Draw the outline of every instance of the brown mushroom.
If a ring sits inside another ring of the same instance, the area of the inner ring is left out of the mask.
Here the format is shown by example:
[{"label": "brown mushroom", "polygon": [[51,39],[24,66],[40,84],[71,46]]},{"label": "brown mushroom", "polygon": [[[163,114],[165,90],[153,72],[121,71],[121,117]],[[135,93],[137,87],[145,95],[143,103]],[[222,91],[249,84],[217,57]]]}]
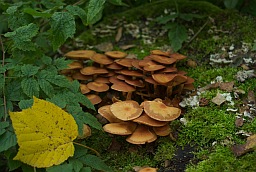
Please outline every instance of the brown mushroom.
[{"label": "brown mushroom", "polygon": [[137,102],[132,100],[126,100],[128,101],[123,101],[114,103],[110,106],[110,110],[113,114],[116,117],[121,120],[125,121],[132,120],[139,117],[143,111],[143,110]]},{"label": "brown mushroom", "polygon": [[90,100],[93,105],[99,104],[102,100],[98,95],[94,94],[86,94],[86,97]]},{"label": "brown mushroom", "polygon": [[149,127],[144,125],[138,125],[134,132],[127,138],[126,139],[127,142],[134,144],[141,144],[150,143],[156,140],[157,138],[156,134],[152,131],[150,131]]},{"label": "brown mushroom", "polygon": [[104,106],[103,106],[98,109],[98,113],[105,118],[111,123],[114,123],[121,122],[123,121],[114,116],[112,112],[110,110],[110,106],[112,105],[106,105]]},{"label": "brown mushroom", "polygon": [[169,123],[163,126],[155,127],[153,127],[153,129],[156,134],[156,135],[161,136],[166,136],[170,134],[171,133],[171,129]]},{"label": "brown mushroom", "polygon": [[144,101],[143,104],[144,110],[147,115],[152,118],[156,120],[163,121],[170,121],[174,120],[180,116],[181,112],[181,110],[179,108],[166,106],[164,103],[157,101]]},{"label": "brown mushroom", "polygon": [[128,121],[128,122],[111,123],[107,124],[103,126],[104,131],[112,134],[121,135],[129,135],[133,133],[136,128],[137,124],[133,122]]},{"label": "brown mushroom", "polygon": [[103,54],[95,53],[97,54],[94,54],[91,58],[91,60],[99,64],[100,64],[101,69],[104,65],[108,65],[113,63],[114,61],[110,58]]},{"label": "brown mushroom", "polygon": [[[130,100],[132,95],[132,92],[136,90],[135,87],[132,86],[127,84],[127,83],[124,82],[117,79],[116,79],[112,86],[111,85],[111,89],[124,93],[127,93],[126,98],[126,100]],[[113,83],[112,79],[110,82],[112,81]]]},{"label": "brown mushroom", "polygon": [[152,49],[151,54],[156,55],[164,56],[168,57],[172,54],[171,53],[167,51],[165,52],[161,50],[153,50]]},{"label": "brown mushroom", "polygon": [[169,73],[171,74],[167,73],[169,74],[153,74],[152,76],[155,81],[161,84],[166,84],[171,81],[175,78],[177,74],[175,74]]},{"label": "brown mushroom", "polygon": [[108,90],[109,90],[109,86],[107,84],[103,83],[93,82],[89,82],[87,85],[87,87],[91,90],[98,92],[104,92]]},{"label": "brown mushroom", "polygon": [[86,84],[81,84],[80,82],[80,90],[82,94],[86,94],[90,92],[90,90],[87,86]]},{"label": "brown mushroom", "polygon": [[106,55],[112,58],[117,59],[125,58],[127,55],[126,53],[119,51],[107,51],[109,52],[105,52],[105,56]]},{"label": "brown mushroom", "polygon": [[139,117],[133,120],[133,121],[137,123],[142,124],[149,126],[158,127],[166,125],[168,122],[166,121],[159,121],[149,117],[144,111]]},{"label": "brown mushroom", "polygon": [[109,72],[105,69],[92,66],[90,66],[80,69],[81,74],[86,75],[94,75],[97,74],[95,75],[100,74],[106,74]]},{"label": "brown mushroom", "polygon": [[132,67],[132,61],[133,63],[134,59],[123,58],[125,59],[120,59],[115,61],[116,63],[120,65],[125,67],[130,68]]},{"label": "brown mushroom", "polygon": [[176,58],[172,58],[158,55],[150,55],[151,59],[159,63],[168,65],[173,64],[178,60]]},{"label": "brown mushroom", "polygon": [[85,60],[89,60],[96,52],[92,50],[74,50],[76,51],[71,51],[65,54],[64,56],[69,58],[76,59]]}]

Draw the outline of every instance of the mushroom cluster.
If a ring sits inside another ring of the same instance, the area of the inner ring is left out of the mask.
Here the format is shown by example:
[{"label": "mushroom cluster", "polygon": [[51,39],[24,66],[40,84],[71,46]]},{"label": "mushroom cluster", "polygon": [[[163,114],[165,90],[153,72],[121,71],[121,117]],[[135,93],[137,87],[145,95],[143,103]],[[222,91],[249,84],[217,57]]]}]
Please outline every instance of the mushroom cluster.
[{"label": "mushroom cluster", "polygon": [[152,142],[156,140],[158,136],[166,136],[171,133],[171,129],[169,123],[179,117],[181,113],[180,108],[172,107],[165,105],[160,99],[156,99],[152,101],[144,101],[139,105],[136,101],[130,100],[120,101],[116,102],[111,105],[107,105],[103,106],[98,109],[98,113],[108,120],[108,123],[103,126],[104,131],[112,134],[119,135],[127,136],[126,141],[133,144],[143,144]]},{"label": "mushroom cluster", "polygon": [[111,90],[119,99],[126,100],[137,100],[141,102],[146,99],[151,100],[158,98],[164,99],[168,98],[172,99],[176,95],[182,94],[185,91],[194,89],[193,84],[194,80],[186,75],[186,72],[180,71],[176,68],[176,63],[187,57],[177,53],[164,52],[159,50],[154,50],[147,56],[141,60],[129,58],[126,53],[118,51],[110,51],[103,54],[97,53],[92,50],[77,50],[75,51],[71,51],[65,54],[66,57],[74,60],[69,66],[69,68],[62,71],[69,79],[75,79],[80,81],[80,88],[82,93],[86,95],[89,100],[95,105],[101,102],[104,94],[107,91]]}]

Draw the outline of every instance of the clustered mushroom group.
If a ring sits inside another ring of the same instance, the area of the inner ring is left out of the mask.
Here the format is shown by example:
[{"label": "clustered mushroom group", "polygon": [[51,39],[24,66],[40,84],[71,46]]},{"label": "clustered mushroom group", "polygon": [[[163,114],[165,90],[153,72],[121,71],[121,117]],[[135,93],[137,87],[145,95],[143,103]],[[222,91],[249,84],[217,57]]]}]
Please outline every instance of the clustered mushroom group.
[{"label": "clustered mushroom group", "polygon": [[104,131],[112,134],[119,135],[125,135],[123,136],[130,135],[126,139],[127,142],[134,144],[143,144],[152,142],[156,140],[158,136],[166,136],[171,133],[171,129],[169,123],[179,117],[181,112],[180,108],[166,106],[160,99],[156,99],[152,101],[144,101],[139,106],[138,102],[131,100],[120,101],[116,102],[111,105],[107,105],[103,106],[98,109],[98,113],[108,120],[110,122],[103,126]]},{"label": "clustered mushroom group", "polygon": [[[177,53],[173,53],[156,50],[151,51],[150,55],[146,56],[142,60],[131,58],[124,52],[116,51],[110,51],[103,54],[97,53],[92,50],[78,50],[65,53],[66,57],[74,60],[69,67],[61,72],[71,80],[78,80],[80,83],[80,90],[94,105],[98,104],[98,113],[109,122],[103,126],[104,131],[112,134],[129,136],[125,139],[130,143],[135,144],[143,144],[152,142],[156,140],[158,136],[166,136],[171,133],[170,122],[174,120],[180,116],[181,111],[178,107],[177,102],[173,101],[179,95],[185,91],[194,89],[193,84],[194,80],[186,75],[185,71],[179,71],[176,67],[177,62],[187,57]],[[104,99],[109,100],[104,102]]]},{"label": "clustered mushroom group", "polygon": [[166,97],[170,98],[174,95],[179,95],[184,91],[194,89],[193,84],[194,80],[186,75],[186,72],[180,71],[176,68],[176,63],[187,57],[177,53],[164,52],[159,50],[154,50],[147,56],[141,60],[127,57],[129,56],[125,53],[120,51],[110,51],[103,54],[97,53],[92,50],[77,50],[75,51],[71,51],[65,54],[66,57],[76,60],[70,64],[68,69],[62,71],[62,73],[66,75],[71,79],[75,79],[80,81],[80,88],[82,93],[86,95],[93,104],[97,104],[101,102],[103,97],[98,94],[111,90],[117,93],[118,98],[128,100],[140,99],[141,102],[145,99],[151,99],[158,98],[165,99]]}]

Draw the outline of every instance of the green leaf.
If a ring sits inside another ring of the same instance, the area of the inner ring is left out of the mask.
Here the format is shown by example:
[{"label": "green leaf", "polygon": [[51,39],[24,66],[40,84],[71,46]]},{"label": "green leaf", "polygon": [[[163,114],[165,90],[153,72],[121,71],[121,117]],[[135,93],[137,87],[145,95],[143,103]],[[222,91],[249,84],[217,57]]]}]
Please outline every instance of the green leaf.
[{"label": "green leaf", "polygon": [[36,79],[32,78],[24,78],[21,82],[21,87],[23,91],[26,95],[30,97],[34,96],[39,97],[39,85]]},{"label": "green leaf", "polygon": [[230,9],[234,9],[238,3],[238,0],[224,0],[224,4],[226,8]]},{"label": "green leaf", "polygon": [[76,94],[76,98],[78,101],[79,102],[83,105],[90,109],[95,110],[95,107],[94,106],[88,98],[81,93],[80,92]]},{"label": "green leaf", "polygon": [[75,93],[79,93],[80,91],[80,83],[76,80],[72,81],[71,80],[69,87],[68,87],[71,92]]},{"label": "green leaf", "polygon": [[0,152],[2,152],[6,150],[7,150],[13,146],[15,146],[17,143],[16,134],[15,136],[14,132],[6,131],[5,133],[0,136]]},{"label": "green leaf", "polygon": [[5,134],[6,129],[4,128],[7,128],[9,126],[9,122],[0,122],[0,134],[1,136],[4,132]]},{"label": "green leaf", "polygon": [[101,19],[102,18],[102,14],[106,0],[90,0],[88,5],[87,20],[87,24],[91,25],[95,23]]},{"label": "green leaf", "polygon": [[46,169],[47,172],[72,172],[73,169],[72,164],[70,164],[64,163],[56,166],[54,166],[47,168]]},{"label": "green leaf", "polygon": [[37,25],[32,23],[29,24],[25,26],[22,26],[18,28],[14,31],[12,32],[8,32],[3,36],[8,37],[12,39],[14,43],[13,44],[13,48],[16,48],[24,51],[31,50],[35,50],[35,46],[32,41],[31,39],[35,36],[36,36],[39,29]]},{"label": "green leaf", "polygon": [[253,44],[252,51],[256,51],[256,42],[254,43]]},{"label": "green leaf", "polygon": [[64,96],[60,94],[58,94],[56,95],[50,99],[46,101],[49,101],[53,103],[61,108],[65,108],[67,104],[67,101],[66,101]]},{"label": "green leaf", "polygon": [[8,158],[8,164],[7,162],[9,170],[10,171],[12,171],[18,168],[22,165],[21,161],[15,160],[13,160],[14,156],[14,155]]},{"label": "green leaf", "polygon": [[81,168],[82,170],[83,164],[80,160],[75,159],[71,158],[73,159],[69,159],[69,164],[72,164],[74,172],[75,171],[76,172],[80,172]]},{"label": "green leaf", "polygon": [[72,61],[71,60],[67,60],[64,58],[58,58],[53,61],[53,65],[55,65],[58,70],[60,70],[68,68],[68,63],[69,65]]},{"label": "green leaf", "polygon": [[5,83],[5,79],[3,74],[0,74],[0,89],[2,89],[4,87]]},{"label": "green leaf", "polygon": [[42,59],[40,60],[43,64],[48,65],[52,64],[52,58],[48,56],[44,56],[40,58]]},{"label": "green leaf", "polygon": [[65,8],[73,15],[77,15],[82,21],[85,26],[86,24],[86,18],[87,18],[85,10],[81,8],[78,6],[73,5],[69,5]]},{"label": "green leaf", "polygon": [[161,17],[157,17],[156,20],[159,24],[165,24],[170,21],[176,19],[178,16],[178,14],[172,14],[165,16]]},{"label": "green leaf", "polygon": [[182,25],[176,23],[172,23],[168,25],[165,27],[169,29],[168,34],[169,39],[171,43],[171,46],[174,51],[178,51],[182,46],[182,44],[187,38],[188,37],[186,28]]},{"label": "green leaf", "polygon": [[70,82],[65,76],[61,75],[56,75],[52,78],[50,77],[45,79],[49,80],[48,81],[55,85],[62,87],[67,87],[70,83],[68,82]]},{"label": "green leaf", "polygon": [[76,29],[75,20],[71,13],[65,12],[56,12],[52,15],[50,25],[51,25],[52,35],[52,41],[53,49],[56,50],[57,50],[59,46],[63,44],[67,39],[68,38],[72,38],[75,33]]},{"label": "green leaf", "polygon": [[45,12],[39,12],[34,9],[30,8],[25,8],[24,7],[23,12],[31,15],[36,17],[49,18],[53,15],[52,14]]},{"label": "green leaf", "polygon": [[105,172],[112,172],[112,171],[99,157],[92,155],[89,154],[83,157],[79,158],[82,162],[91,167],[97,170],[101,170]]},{"label": "green leaf", "polygon": [[79,171],[82,172],[91,172],[91,168],[89,167],[84,167]]},{"label": "green leaf", "polygon": [[21,100],[18,104],[20,109],[26,109],[32,107],[33,103],[33,99],[28,99],[30,100]]},{"label": "green leaf", "polygon": [[39,86],[46,95],[50,97],[52,96],[54,92],[54,88],[53,87],[47,80],[43,79],[38,79],[38,82]]},{"label": "green leaf", "polygon": [[26,64],[21,67],[21,71],[23,75],[29,77],[34,75],[38,72],[39,68],[39,67],[29,64]]},{"label": "green leaf", "polygon": [[97,119],[97,118],[90,114],[91,113],[85,112],[80,112],[77,114],[73,114],[73,115],[75,119],[78,124],[87,124],[96,129],[101,130],[102,130],[102,126]]}]

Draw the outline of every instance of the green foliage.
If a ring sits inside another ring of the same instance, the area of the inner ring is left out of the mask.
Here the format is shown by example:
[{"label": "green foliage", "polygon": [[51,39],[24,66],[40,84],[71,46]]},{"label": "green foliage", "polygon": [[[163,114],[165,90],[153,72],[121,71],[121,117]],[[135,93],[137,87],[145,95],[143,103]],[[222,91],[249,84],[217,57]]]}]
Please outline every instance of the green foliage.
[{"label": "green foliage", "polygon": [[[16,1],[0,1],[0,23],[1,21],[0,32],[1,51],[0,84],[0,145],[1,161],[4,160],[5,168],[9,170],[14,170],[19,168],[26,171],[34,170],[18,161],[11,160],[16,154],[17,141],[8,113],[10,111],[29,108],[33,103],[32,97],[35,96],[49,101],[54,103],[58,106],[65,109],[74,116],[79,128],[79,133],[82,133],[83,124],[87,124],[94,128],[101,130],[101,125],[93,115],[84,111],[85,109],[96,110],[91,103],[80,91],[80,86],[78,81],[70,81],[64,76],[60,74],[61,70],[67,68],[70,61],[65,59],[56,53],[56,50],[68,40],[73,38],[76,32],[76,28],[80,19],[85,28],[99,21],[102,17],[102,13],[106,3],[105,0],[99,1],[91,0],[87,3],[81,2],[68,6],[64,0],[52,1],[47,0],[45,1],[20,1],[16,3]],[[94,169],[111,171],[101,159],[86,152],[83,160],[74,159],[68,163],[64,163],[58,166],[47,168],[46,171],[78,171],[82,170],[87,171]],[[120,5],[124,5],[121,0],[114,0],[111,2]],[[51,58],[55,53],[57,58]]]}]

